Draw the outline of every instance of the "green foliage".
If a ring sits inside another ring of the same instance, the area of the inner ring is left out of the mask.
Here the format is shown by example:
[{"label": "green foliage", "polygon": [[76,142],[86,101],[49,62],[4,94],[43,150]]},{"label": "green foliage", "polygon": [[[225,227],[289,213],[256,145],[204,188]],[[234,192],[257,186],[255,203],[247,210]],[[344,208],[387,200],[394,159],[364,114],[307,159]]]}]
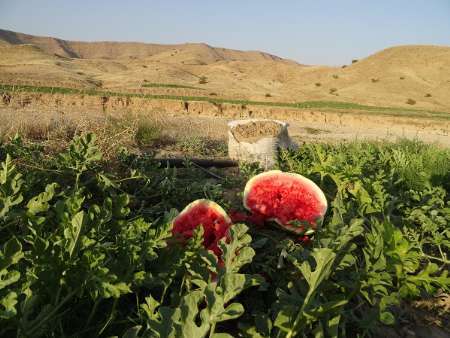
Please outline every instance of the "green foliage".
[{"label": "green foliage", "polygon": [[226,156],[227,150],[227,145],[222,141],[218,140],[214,140],[202,137],[195,136],[181,138],[178,142],[177,147],[185,154],[189,154],[195,156]]},{"label": "green foliage", "polygon": [[141,87],[152,88],[174,88],[189,89],[193,89],[202,90],[204,89],[196,87],[190,86],[177,84],[159,83],[145,83],[141,85],[143,86]]},{"label": "green foliage", "polygon": [[15,290],[15,285],[19,280],[21,275],[19,271],[12,269],[24,256],[21,243],[16,238],[12,237],[3,246],[2,250],[0,250],[0,320],[5,320],[13,318],[17,313],[16,307],[18,294]]},{"label": "green foliage", "polygon": [[[251,262],[255,251],[250,247],[251,237],[246,234],[247,229],[245,225],[239,224],[231,229],[230,244],[223,240],[220,245],[223,252],[222,259],[224,264],[217,266],[217,261],[214,256],[205,252],[201,253],[207,268],[191,265],[189,269],[191,286],[175,307],[161,306],[153,297],[146,297],[146,303],[142,307],[146,317],[148,329],[138,336],[141,327],[134,327],[126,334],[131,334],[135,337],[206,337],[215,337],[224,336],[225,332],[220,334],[215,332],[217,324],[240,317],[244,312],[244,307],[239,302],[230,302],[246,289],[260,283],[260,277],[239,273],[239,270],[245,265]],[[199,323],[196,322],[199,316]],[[213,278],[214,273],[217,277]]]},{"label": "green foliage", "polygon": [[153,123],[147,122],[141,122],[138,126],[135,137],[136,143],[141,146],[147,146],[151,145],[156,141],[161,138],[162,131],[161,127]]},{"label": "green foliage", "polygon": [[240,166],[240,174],[224,181],[214,181],[202,171],[190,166],[184,169],[162,168],[148,155],[133,155],[123,148],[114,163],[104,163],[93,134],[76,136],[67,149],[55,157],[48,157],[35,145],[24,144],[19,136],[0,146],[0,336],[39,337],[89,336],[156,337],[307,337],[376,336],[376,329],[382,325],[395,325],[405,319],[405,314],[396,310],[404,303],[440,292],[450,292],[450,279],[448,275],[450,244],[449,151],[415,142],[403,141],[394,144],[352,143],[337,145],[311,144],[290,152],[281,152],[279,169],[300,173],[315,181],[323,190],[329,203],[329,211],[310,244],[298,243],[293,236],[270,226],[233,225],[228,236],[220,242],[221,256],[217,257],[203,247],[203,227],[197,227],[189,241],[180,244],[172,237],[171,222],[178,210],[194,199],[205,197],[226,205],[224,187],[240,188],[248,178],[260,172],[260,168],[247,164]]}]

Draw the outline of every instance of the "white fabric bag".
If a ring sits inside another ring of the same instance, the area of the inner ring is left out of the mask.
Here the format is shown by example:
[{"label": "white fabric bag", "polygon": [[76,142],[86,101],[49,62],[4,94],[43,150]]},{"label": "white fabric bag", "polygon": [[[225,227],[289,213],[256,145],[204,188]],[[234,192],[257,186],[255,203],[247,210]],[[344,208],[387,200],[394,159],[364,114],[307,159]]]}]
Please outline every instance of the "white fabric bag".
[{"label": "white fabric bag", "polygon": [[[276,120],[256,119],[248,119],[244,120],[235,120],[228,123],[229,130],[228,131],[228,151],[230,159],[246,162],[258,162],[264,169],[270,169],[274,167],[276,163],[279,149],[295,148],[296,146],[291,140],[288,133],[288,124],[284,122]],[[261,136],[250,141],[242,140],[240,142],[233,132],[236,127],[240,125],[247,124],[254,122],[271,122],[279,124],[281,128],[277,135]]]}]

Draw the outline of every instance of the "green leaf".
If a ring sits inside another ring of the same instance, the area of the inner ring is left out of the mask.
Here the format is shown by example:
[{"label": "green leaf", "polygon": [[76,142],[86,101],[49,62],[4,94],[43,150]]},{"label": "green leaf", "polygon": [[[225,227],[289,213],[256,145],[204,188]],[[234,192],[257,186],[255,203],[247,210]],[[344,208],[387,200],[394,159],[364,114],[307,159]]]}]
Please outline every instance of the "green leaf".
[{"label": "green leaf", "polygon": [[241,316],[244,312],[244,307],[239,303],[232,303],[225,308],[225,311],[221,312],[216,318],[216,321],[219,322],[225,321],[237,318]]},{"label": "green leaf", "polygon": [[319,249],[314,249],[311,255],[316,262],[316,267],[314,271],[311,270],[311,266],[308,262],[304,262],[298,266],[310,288],[310,292],[315,291],[323,280],[329,277],[336,255],[331,249],[325,248]]},{"label": "green leaf", "polygon": [[48,211],[49,207],[49,203],[48,203],[54,196],[56,187],[59,185],[55,183],[53,183],[46,186],[45,191],[36,196],[29,200],[28,204],[27,202],[27,206],[28,212],[32,215],[36,215],[37,213],[44,212]]},{"label": "green leaf", "polygon": [[70,239],[69,240],[69,244],[68,248],[69,256],[72,257],[76,248],[78,244],[81,233],[83,227],[85,214],[84,211],[80,211],[74,215],[71,221],[70,226],[65,232],[66,238]]},{"label": "green leaf", "polygon": [[224,262],[224,270],[228,272],[237,272],[243,266],[251,262],[255,254],[254,250],[249,246],[251,242],[251,237],[247,233],[248,229],[246,225],[242,224],[235,224],[230,229],[230,235],[231,241],[227,244],[225,239],[220,241],[219,246],[222,251],[222,258]]},{"label": "green leaf", "polygon": [[16,282],[20,279],[20,273],[17,271],[9,271],[9,272],[5,269],[1,270],[0,271],[0,290]]},{"label": "green leaf", "polygon": [[17,294],[14,292],[9,292],[5,297],[1,298],[0,299],[0,319],[9,319],[13,317],[17,314],[17,311],[15,307],[18,301],[17,300]]},{"label": "green leaf", "polygon": [[0,170],[0,220],[5,219],[14,206],[18,206],[23,200],[21,192],[24,182],[20,173],[17,173],[16,167],[12,163],[11,157],[7,154],[5,162],[2,162],[2,170]]},{"label": "green leaf", "polygon": [[140,325],[138,325],[128,329],[122,336],[122,338],[137,338],[139,337],[139,333],[142,329],[142,326]]},{"label": "green leaf", "polygon": [[13,237],[7,241],[4,245],[2,250],[0,250],[0,271],[7,268],[12,265],[16,264],[24,257],[24,253],[22,251],[22,246],[20,242],[19,242],[17,238]]},{"label": "green leaf", "polygon": [[387,325],[391,325],[395,324],[395,318],[391,312],[386,311],[381,313],[380,314],[380,320],[383,324]]},{"label": "green leaf", "polygon": [[210,337],[215,338],[233,338],[233,336],[227,333],[215,333]]}]

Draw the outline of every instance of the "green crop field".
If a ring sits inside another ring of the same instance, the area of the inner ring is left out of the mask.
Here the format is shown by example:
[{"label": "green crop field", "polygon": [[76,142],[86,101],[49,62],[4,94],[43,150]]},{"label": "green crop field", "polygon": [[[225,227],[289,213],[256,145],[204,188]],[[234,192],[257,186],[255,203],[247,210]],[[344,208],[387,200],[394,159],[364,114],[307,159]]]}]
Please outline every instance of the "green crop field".
[{"label": "green crop field", "polygon": [[59,87],[42,87],[26,85],[18,85],[0,84],[0,93],[11,92],[24,92],[37,93],[91,95],[91,96],[122,97],[134,97],[148,99],[159,99],[172,100],[209,102],[217,104],[226,103],[232,104],[277,107],[299,109],[312,109],[335,110],[342,111],[348,113],[358,113],[363,112],[367,114],[398,116],[444,120],[450,120],[450,112],[443,112],[409,108],[393,107],[383,107],[363,105],[355,103],[334,101],[309,101],[289,103],[283,102],[256,101],[231,99],[202,96],[159,95],[153,94],[128,93],[105,91],[90,89],[83,90],[79,89]]},{"label": "green crop field", "polygon": [[[418,300],[449,293],[450,211],[450,151],[416,142],[325,144],[305,145],[298,151],[281,153],[278,164],[280,169],[301,174],[316,182],[325,193],[329,207],[322,226],[309,238],[293,236],[270,223],[256,225],[251,222],[232,225],[228,240],[221,240],[221,260],[202,246],[202,226],[184,244],[173,240],[171,221],[180,209],[195,199],[206,198],[216,201],[228,211],[243,211],[241,193],[247,180],[261,170],[257,166],[242,164],[238,173],[216,170],[201,170],[187,161],[185,168],[162,167],[149,155],[138,155],[122,147],[112,159],[104,160],[93,133],[75,137],[67,149],[49,155],[44,144],[27,142],[18,136],[0,145],[0,337],[371,337],[378,337],[416,320],[405,308]],[[437,307],[434,314],[448,331],[448,313]]]},{"label": "green crop field", "polygon": [[203,90],[203,88],[196,87],[184,85],[177,84],[159,83],[145,83],[141,85],[143,86],[141,87],[152,88],[175,88],[188,89],[192,89]]}]

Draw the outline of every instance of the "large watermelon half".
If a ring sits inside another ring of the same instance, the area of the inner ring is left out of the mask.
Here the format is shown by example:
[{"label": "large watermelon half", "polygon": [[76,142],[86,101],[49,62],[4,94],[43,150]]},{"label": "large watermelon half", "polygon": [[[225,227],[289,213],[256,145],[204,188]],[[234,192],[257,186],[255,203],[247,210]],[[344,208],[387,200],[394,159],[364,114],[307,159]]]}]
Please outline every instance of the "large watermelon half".
[{"label": "large watermelon half", "polygon": [[297,233],[303,233],[314,230],[321,222],[327,210],[327,201],[323,192],[314,182],[301,175],[293,173],[288,173],[277,170],[273,170],[255,176],[247,182],[244,193],[244,206],[251,212],[262,217],[266,220],[273,220],[285,229]]},{"label": "large watermelon half", "polygon": [[204,247],[214,252],[217,256],[221,256],[221,251],[217,244],[219,240],[226,237],[232,222],[230,218],[220,205],[212,201],[204,199],[199,199],[189,204],[172,222],[172,233],[177,236],[181,235],[185,239],[191,238],[193,234],[193,230],[200,225],[204,228],[204,239],[203,243]]}]

